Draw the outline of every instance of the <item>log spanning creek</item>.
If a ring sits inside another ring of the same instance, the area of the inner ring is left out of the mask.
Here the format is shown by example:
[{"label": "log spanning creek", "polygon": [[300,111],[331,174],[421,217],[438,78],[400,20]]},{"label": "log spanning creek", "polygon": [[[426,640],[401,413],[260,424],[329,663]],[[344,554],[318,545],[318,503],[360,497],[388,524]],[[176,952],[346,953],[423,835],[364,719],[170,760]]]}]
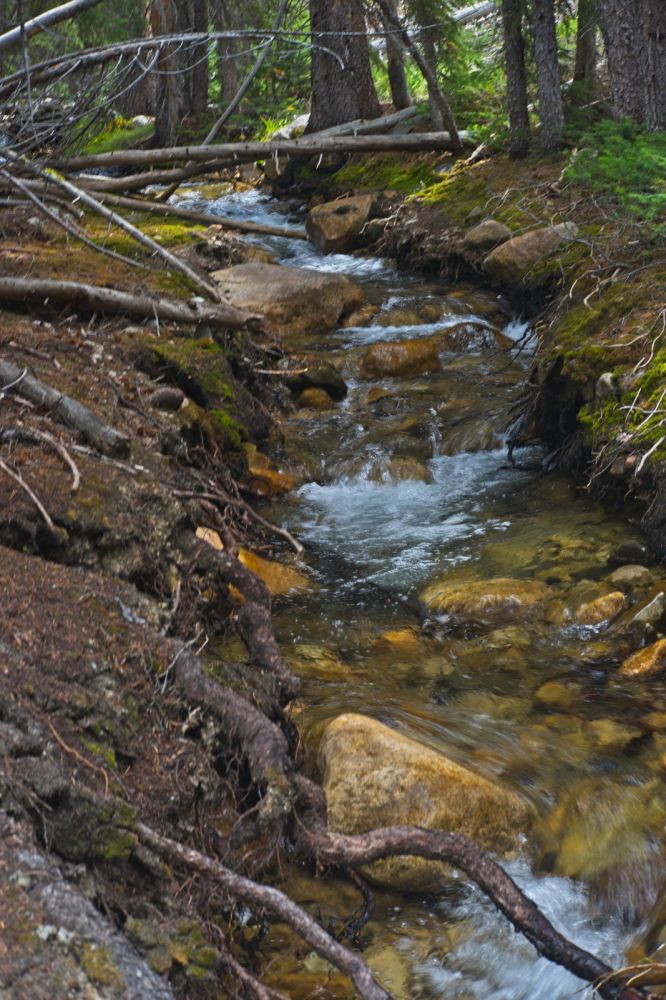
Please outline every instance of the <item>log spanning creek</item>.
[{"label": "log spanning creek", "polygon": [[[519,452],[520,468],[510,467],[504,442],[510,407],[530,360],[530,330],[503,314],[492,294],[399,274],[388,261],[348,255],[322,255],[306,242],[275,237],[255,238],[283,264],[344,273],[362,286],[375,311],[365,324],[302,339],[297,349],[336,365],[348,384],[347,398],[324,409],[300,408],[284,422],[281,461],[301,485],[267,512],[305,542],[312,582],[306,591],[275,601],[275,626],[286,660],[305,685],[293,715],[304,741],[305,767],[321,774],[320,742],[327,722],[347,712],[370,717],[480,776],[522,808],[493,800],[479,821],[487,845],[501,852],[511,822],[506,868],[563,933],[617,968],[637,955],[652,920],[651,944],[659,941],[660,920],[653,916],[664,876],[663,849],[666,814],[666,683],[622,673],[622,664],[644,641],[666,574],[648,561],[638,529],[559,475],[540,471],[540,451]],[[572,975],[540,958],[474,886],[453,872],[439,891],[373,887],[374,913],[358,934],[357,945],[380,980],[399,1000],[568,1000],[584,987]],[[278,926],[260,945],[267,958],[265,981],[291,997],[345,997],[350,985]],[[283,874],[285,889],[337,932],[362,905],[358,890],[345,878],[322,879],[287,864]],[[363,359],[373,342],[427,339],[436,341],[442,369],[413,377],[371,377]],[[373,735],[341,731],[328,748],[326,767],[359,788],[353,754],[372,749],[374,774],[400,767],[401,741],[379,753]],[[191,188],[192,205],[221,215],[284,223],[284,208],[256,191],[203,200]],[[388,804],[375,825],[407,821]],[[406,789],[396,778],[396,806]]]}]

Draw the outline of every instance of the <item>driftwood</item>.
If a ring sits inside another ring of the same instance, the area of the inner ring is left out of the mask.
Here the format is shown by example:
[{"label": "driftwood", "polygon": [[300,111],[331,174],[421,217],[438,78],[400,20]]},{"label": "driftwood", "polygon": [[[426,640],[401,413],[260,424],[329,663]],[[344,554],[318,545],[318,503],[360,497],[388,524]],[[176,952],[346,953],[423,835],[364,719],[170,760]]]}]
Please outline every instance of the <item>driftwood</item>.
[{"label": "driftwood", "polygon": [[98,195],[99,200],[126,209],[163,215],[170,215],[197,223],[208,225],[220,225],[227,229],[250,233],[259,233],[265,235],[280,236],[298,239],[307,239],[305,231],[302,227],[289,229],[215,215],[184,208],[177,205],[169,205],[145,199],[136,199],[113,195],[104,192]]},{"label": "driftwood", "polygon": [[[310,156],[331,153],[359,153],[451,150],[454,144],[448,132],[435,132],[404,135],[360,135],[325,137],[321,140],[314,137],[292,140],[279,139],[266,142],[244,142],[223,144],[183,146],[151,150],[119,150],[104,154],[94,154],[53,161],[51,165],[69,171],[120,166],[145,166],[182,161],[210,161],[211,166],[224,165],[268,159],[277,155]],[[461,140],[469,142],[469,136],[462,132]]]},{"label": "driftwood", "polygon": [[253,321],[259,320],[225,303],[207,304],[193,307],[186,303],[126,293],[118,290],[73,282],[48,279],[12,278],[0,278],[0,301],[42,305],[53,302],[77,305],[92,311],[102,311],[146,318],[156,318],[180,324],[194,324],[205,322],[217,327],[229,329],[245,329]]},{"label": "driftwood", "polygon": [[[20,391],[21,395],[34,403],[47,407],[55,418],[78,431],[97,449],[105,455],[128,455],[131,443],[127,437],[105,424],[90,410],[78,401],[61,393],[13,364],[0,359],[0,394],[11,390],[10,386]],[[11,283],[14,279],[0,279]]]}]

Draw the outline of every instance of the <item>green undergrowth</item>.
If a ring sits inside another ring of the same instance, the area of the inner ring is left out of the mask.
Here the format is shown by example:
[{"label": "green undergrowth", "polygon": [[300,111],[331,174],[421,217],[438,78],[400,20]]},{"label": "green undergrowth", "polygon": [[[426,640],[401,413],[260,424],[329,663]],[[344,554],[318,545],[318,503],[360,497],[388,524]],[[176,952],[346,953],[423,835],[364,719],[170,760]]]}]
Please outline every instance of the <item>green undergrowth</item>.
[{"label": "green undergrowth", "polygon": [[587,131],[582,140],[578,139],[566,173],[566,177],[610,198],[637,220],[651,224],[657,236],[666,236],[666,132],[646,133],[629,121],[604,121]]},{"label": "green undergrowth", "polygon": [[126,119],[117,115],[113,120],[108,123],[103,129],[95,134],[81,149],[81,155],[103,154],[118,150],[135,148],[147,140],[154,133],[154,124],[139,125],[133,124],[131,119]]},{"label": "green undergrowth", "polygon": [[437,177],[437,161],[430,156],[420,158],[404,156],[400,154],[387,154],[352,159],[335,174],[334,183],[338,190],[358,189],[381,190],[392,190],[409,195],[414,194],[432,184]]}]

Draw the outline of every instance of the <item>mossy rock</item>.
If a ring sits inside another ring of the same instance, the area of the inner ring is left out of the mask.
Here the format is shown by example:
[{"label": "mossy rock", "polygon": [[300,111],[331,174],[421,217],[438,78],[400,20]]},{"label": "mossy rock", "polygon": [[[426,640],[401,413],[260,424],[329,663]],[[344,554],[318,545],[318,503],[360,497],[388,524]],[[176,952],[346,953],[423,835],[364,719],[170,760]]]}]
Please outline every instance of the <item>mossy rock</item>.
[{"label": "mossy rock", "polygon": [[79,798],[52,811],[45,820],[51,848],[69,861],[77,862],[93,860],[114,862],[128,859],[138,843],[136,830],[137,811],[127,803],[110,798],[100,802]]}]

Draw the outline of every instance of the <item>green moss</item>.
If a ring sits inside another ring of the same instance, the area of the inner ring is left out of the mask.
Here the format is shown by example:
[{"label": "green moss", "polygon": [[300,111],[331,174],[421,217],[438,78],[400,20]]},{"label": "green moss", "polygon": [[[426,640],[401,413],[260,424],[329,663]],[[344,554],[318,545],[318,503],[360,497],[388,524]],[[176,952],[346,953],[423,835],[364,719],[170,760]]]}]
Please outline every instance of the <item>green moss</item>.
[{"label": "green moss", "polygon": [[439,177],[435,170],[436,164],[432,157],[423,158],[405,157],[398,154],[388,154],[383,156],[377,155],[350,161],[336,173],[334,179],[335,187],[341,190],[351,188],[358,189],[381,190],[391,189],[406,194],[414,194],[433,183]]},{"label": "green moss", "polygon": [[98,132],[81,150],[81,154],[100,154],[122,149],[136,148],[143,140],[147,140],[154,132],[154,124],[138,125],[133,124],[131,120],[116,116],[103,130]]},{"label": "green moss", "polygon": [[104,746],[96,741],[86,741],[84,745],[94,754],[103,758],[107,765],[115,771],[117,768],[117,761],[115,751],[112,747]]},{"label": "green moss", "polygon": [[[179,248],[199,242],[202,234],[205,230],[205,226],[184,222],[164,221],[142,213],[117,213],[131,217],[132,223],[155,242],[167,249]],[[109,229],[108,225],[104,225],[92,220],[86,228],[90,236],[106,248],[128,256],[152,256],[152,252],[120,228]],[[139,214],[140,222],[135,218]]]},{"label": "green moss", "polygon": [[117,989],[123,989],[126,985],[124,978],[115,964],[113,953],[109,947],[101,947],[91,944],[84,944],[81,956],[81,965],[89,980],[97,986],[110,987]]}]

